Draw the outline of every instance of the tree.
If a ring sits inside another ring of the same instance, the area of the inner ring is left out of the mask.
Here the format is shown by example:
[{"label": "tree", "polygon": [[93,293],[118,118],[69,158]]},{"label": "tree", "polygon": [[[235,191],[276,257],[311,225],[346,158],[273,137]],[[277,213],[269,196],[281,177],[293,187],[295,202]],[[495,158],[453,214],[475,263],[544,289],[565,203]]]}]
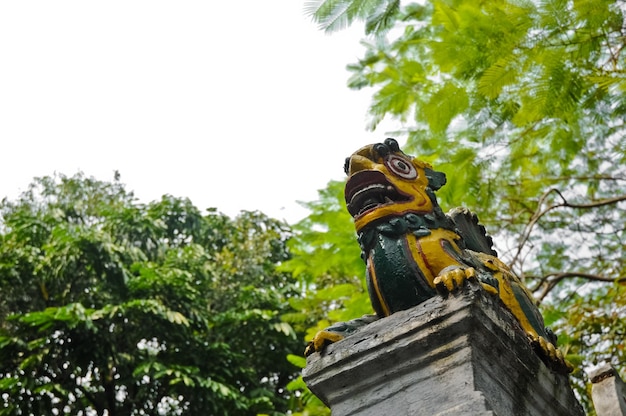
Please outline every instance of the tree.
[{"label": "tree", "polygon": [[[300,283],[303,297],[291,299],[292,312],[283,315],[283,320],[291,324],[295,329],[306,333],[305,340],[310,341],[317,332],[324,329],[334,322],[347,321],[373,312],[365,286],[365,272],[360,256],[360,249],[356,243],[351,218],[346,208],[343,196],[343,182],[331,181],[326,189],[319,191],[319,200],[303,204],[310,212],[309,216],[293,226],[294,238],[290,240],[289,246],[292,257],[282,265],[282,269],[290,272]],[[288,384],[289,389],[298,393],[299,401],[294,404],[293,410],[300,411],[294,415],[318,415],[331,414],[328,410],[307,388],[301,377]],[[307,361],[302,356],[292,355],[288,358],[294,365],[304,368]],[[304,349],[297,354],[303,355]]]},{"label": "tree", "polygon": [[169,196],[148,204],[140,204],[119,181],[103,182],[79,174],[73,177],[59,176],[38,178],[17,201],[3,200],[0,206],[0,351],[0,393],[3,403],[0,414],[156,415],[177,414],[281,414],[288,409],[291,396],[283,387],[298,374],[284,357],[302,349],[304,345],[290,325],[279,320],[291,297],[299,295],[289,274],[277,271],[277,266],[289,257],[286,244],[291,232],[284,224],[255,212],[243,212],[234,220],[211,209],[204,215],[188,200]]},{"label": "tree", "polygon": [[324,30],[334,31],[361,19],[369,36],[364,57],[347,68],[353,73],[348,84],[353,89],[372,88],[369,128],[374,129],[385,116],[397,119],[403,126],[399,133],[407,138],[406,151],[425,159],[447,174],[449,183],[437,194],[443,207],[465,205],[477,212],[496,242],[500,255],[526,282],[541,303],[547,321],[560,336],[560,344],[577,368],[573,377],[588,412],[593,412],[585,392],[588,381],[583,367],[607,360],[617,366],[626,361],[624,343],[626,308],[626,218],[622,214],[626,206],[626,81],[624,43],[626,32],[624,3],[617,1],[576,0],[572,2],[549,0],[544,2],[443,0],[402,4],[394,0],[325,0],[308,2],[308,10]]}]

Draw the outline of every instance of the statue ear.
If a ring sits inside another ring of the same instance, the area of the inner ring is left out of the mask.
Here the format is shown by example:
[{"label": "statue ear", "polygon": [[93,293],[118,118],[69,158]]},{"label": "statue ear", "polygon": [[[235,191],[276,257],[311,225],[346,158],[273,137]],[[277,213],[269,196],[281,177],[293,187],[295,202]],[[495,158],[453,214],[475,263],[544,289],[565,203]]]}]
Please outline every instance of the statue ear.
[{"label": "statue ear", "polygon": [[435,171],[429,168],[425,168],[424,171],[429,183],[429,187],[434,191],[438,190],[445,185],[447,180],[446,176],[443,172]]}]

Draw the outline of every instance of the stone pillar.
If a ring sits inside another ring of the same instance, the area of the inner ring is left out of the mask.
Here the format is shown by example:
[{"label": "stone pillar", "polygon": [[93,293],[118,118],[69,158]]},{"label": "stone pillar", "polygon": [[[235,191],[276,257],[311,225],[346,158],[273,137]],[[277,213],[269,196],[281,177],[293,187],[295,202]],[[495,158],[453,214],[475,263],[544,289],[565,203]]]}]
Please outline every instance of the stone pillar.
[{"label": "stone pillar", "polygon": [[598,416],[626,416],[626,385],[619,376],[617,372],[612,366],[605,364],[589,374],[592,384],[592,398],[595,409]]},{"label": "stone pillar", "polygon": [[473,285],[467,285],[458,293],[445,298],[437,296],[413,308],[374,322],[341,341],[329,346],[321,353],[314,353],[308,359],[303,375],[308,386],[332,411],[333,416],[427,415],[432,416],[470,415],[493,416],[577,416],[585,414],[570,388],[568,377],[554,373],[547,368],[532,349],[517,322],[496,297]]}]

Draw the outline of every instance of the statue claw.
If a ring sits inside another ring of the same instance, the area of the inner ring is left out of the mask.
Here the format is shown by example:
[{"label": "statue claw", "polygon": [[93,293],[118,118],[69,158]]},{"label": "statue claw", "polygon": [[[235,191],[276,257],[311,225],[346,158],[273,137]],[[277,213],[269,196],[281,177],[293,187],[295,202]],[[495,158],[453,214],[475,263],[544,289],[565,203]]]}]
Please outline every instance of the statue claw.
[{"label": "statue claw", "polygon": [[440,275],[435,278],[433,282],[438,290],[442,294],[447,294],[459,289],[465,281],[477,280],[476,270],[471,267],[467,268],[456,268],[446,271],[445,268]]},{"label": "statue claw", "polygon": [[377,315],[365,315],[359,318],[353,319],[347,322],[338,322],[316,334],[311,342],[309,342],[305,350],[305,356],[309,356],[315,352],[321,352],[328,345],[341,340],[363,327],[379,319]]},{"label": "statue claw", "polygon": [[551,342],[540,336],[536,336],[533,334],[529,334],[531,344],[541,357],[544,358],[544,362],[553,370],[559,373],[567,374],[573,371],[573,365],[567,361],[560,350],[554,346]]},{"label": "statue claw", "polygon": [[345,337],[338,333],[325,330],[319,332],[314,336],[313,340],[308,343],[305,350],[305,356],[309,357],[308,356],[316,352],[320,352],[328,345],[336,342],[341,340]]}]

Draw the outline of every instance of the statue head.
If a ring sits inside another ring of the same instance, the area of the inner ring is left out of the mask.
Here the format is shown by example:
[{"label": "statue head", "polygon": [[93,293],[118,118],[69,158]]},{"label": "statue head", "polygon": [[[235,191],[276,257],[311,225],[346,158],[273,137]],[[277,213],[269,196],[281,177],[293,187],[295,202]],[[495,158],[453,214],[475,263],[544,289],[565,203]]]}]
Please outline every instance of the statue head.
[{"label": "statue head", "polygon": [[445,185],[446,179],[445,174],[433,170],[431,165],[403,153],[400,149],[396,140],[389,138],[383,142],[366,146],[360,149],[346,159],[344,170],[349,177],[345,189],[345,197],[348,210],[354,219],[357,233],[365,227],[378,221],[411,213],[421,215],[431,214],[437,205],[433,192]]}]

